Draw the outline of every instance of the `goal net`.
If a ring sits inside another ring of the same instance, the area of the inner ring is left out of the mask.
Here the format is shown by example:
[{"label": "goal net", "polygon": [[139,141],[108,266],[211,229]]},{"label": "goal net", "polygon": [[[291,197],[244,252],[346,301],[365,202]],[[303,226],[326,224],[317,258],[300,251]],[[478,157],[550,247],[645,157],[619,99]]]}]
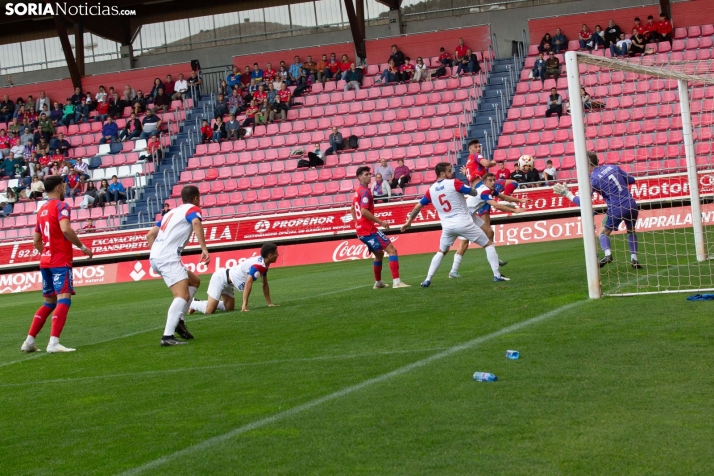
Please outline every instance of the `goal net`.
[{"label": "goal net", "polygon": [[[678,58],[672,53],[622,59],[569,51],[566,55],[567,88],[557,92],[568,96],[572,125],[572,142],[576,168],[570,172],[569,190],[579,198],[583,225],[584,239],[590,297],[655,293],[714,291],[714,205],[713,201],[714,167],[712,160],[712,132],[714,124],[714,64],[710,61],[685,60],[681,53]],[[592,151],[596,154],[599,167],[592,171]],[[603,199],[603,195],[609,195],[609,207]],[[561,165],[568,160],[567,151]]]}]

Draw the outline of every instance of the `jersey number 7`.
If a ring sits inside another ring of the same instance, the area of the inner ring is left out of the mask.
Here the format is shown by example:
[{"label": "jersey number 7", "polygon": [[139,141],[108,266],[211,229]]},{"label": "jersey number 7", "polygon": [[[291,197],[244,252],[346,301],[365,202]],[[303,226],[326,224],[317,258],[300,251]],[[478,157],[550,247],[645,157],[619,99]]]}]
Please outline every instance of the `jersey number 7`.
[{"label": "jersey number 7", "polygon": [[442,194],[438,196],[438,200],[443,209],[444,212],[447,213],[451,211],[452,207],[449,201],[445,199],[445,194]]}]

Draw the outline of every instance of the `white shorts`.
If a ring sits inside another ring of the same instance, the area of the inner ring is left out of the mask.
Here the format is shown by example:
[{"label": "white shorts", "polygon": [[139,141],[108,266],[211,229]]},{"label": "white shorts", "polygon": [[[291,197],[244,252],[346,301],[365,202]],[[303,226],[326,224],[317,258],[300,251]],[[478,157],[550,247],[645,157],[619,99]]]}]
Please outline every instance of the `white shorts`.
[{"label": "white shorts", "polygon": [[170,287],[179,282],[188,279],[188,271],[184,264],[180,260],[162,261],[155,259],[150,259],[150,264],[152,269],[163,278],[167,286]]},{"label": "white shorts", "polygon": [[475,213],[472,215],[473,223],[480,228],[481,227],[485,224],[484,220],[476,213]]},{"label": "white shorts", "polygon": [[208,296],[220,302],[222,295],[226,295],[232,298],[234,297],[234,287],[227,275],[227,269],[218,269],[211,277],[207,291]]},{"label": "white shorts", "polygon": [[476,243],[483,247],[490,241],[481,228],[476,225],[473,220],[465,219],[462,221],[451,223],[442,223],[442,232],[440,240],[440,250],[444,251],[450,249],[457,237]]}]

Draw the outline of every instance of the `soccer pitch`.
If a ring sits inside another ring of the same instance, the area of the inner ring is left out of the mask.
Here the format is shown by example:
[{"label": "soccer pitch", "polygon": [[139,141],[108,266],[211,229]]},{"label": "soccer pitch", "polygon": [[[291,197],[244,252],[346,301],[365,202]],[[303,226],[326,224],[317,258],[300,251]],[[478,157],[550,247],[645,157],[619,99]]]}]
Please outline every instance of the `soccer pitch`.
[{"label": "soccer pitch", "polygon": [[[588,301],[581,239],[497,248],[511,282],[494,283],[482,249],[470,249],[461,267],[462,280],[446,279],[454,255],[450,252],[428,290],[419,287],[433,255],[404,256],[400,260],[403,280],[412,288],[373,290],[370,260],[270,270],[271,294],[277,308],[267,308],[258,285],[251,296],[251,311],[187,316],[187,325],[196,338],[186,346],[163,348],[158,345],[171,298],[162,281],[78,288],[61,341],[78,352],[46,355],[49,326],[39,335],[40,354],[23,355],[18,351],[41,299],[39,292],[0,297],[0,473],[9,475],[76,474],[283,474],[451,475],[456,474],[711,474],[714,470],[714,403],[712,302],[686,302],[684,293]],[[473,371],[493,372],[500,378],[496,383],[473,382]],[[506,349],[520,350],[520,360],[505,359]],[[197,296],[204,299],[209,277],[205,276]],[[628,261],[629,255],[617,247],[614,259]]]}]

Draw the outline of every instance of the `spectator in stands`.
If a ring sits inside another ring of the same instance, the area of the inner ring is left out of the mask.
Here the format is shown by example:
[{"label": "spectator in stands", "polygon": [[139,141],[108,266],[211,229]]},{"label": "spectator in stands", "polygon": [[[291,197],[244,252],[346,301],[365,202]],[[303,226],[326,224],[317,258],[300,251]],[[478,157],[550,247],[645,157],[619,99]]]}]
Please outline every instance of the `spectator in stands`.
[{"label": "spectator in stands", "polygon": [[615,24],[614,20],[608,20],[608,25],[605,30],[605,34],[604,38],[605,40],[605,47],[609,47],[619,42],[622,31],[619,26]]},{"label": "spectator in stands", "polygon": [[229,108],[223,94],[218,94],[216,105],[213,110],[213,118],[222,117],[229,113]]},{"label": "spectator in stands", "polygon": [[[142,131],[140,135],[140,139],[146,139],[151,136],[155,136],[159,135],[162,123],[162,119],[155,113],[157,112],[156,108],[152,108],[147,111],[147,113],[142,122]],[[153,123],[156,126],[152,126]]]},{"label": "spectator in stands", "polygon": [[259,84],[263,82],[264,74],[263,70],[260,69],[258,63],[254,63],[253,65],[253,69],[251,73],[251,80],[254,80]]},{"label": "spectator in stands", "polygon": [[543,172],[543,178],[545,181],[545,186],[549,186],[551,181],[557,181],[557,172],[553,165],[552,160],[548,159],[546,162],[546,167]]},{"label": "spectator in stands", "polygon": [[45,91],[41,91],[39,96],[35,102],[35,107],[36,111],[43,111],[43,106],[46,104],[48,108],[49,109],[51,105],[50,99],[47,97]]},{"label": "spectator in stands", "polygon": [[271,107],[271,112],[269,116],[269,122],[274,122],[276,114],[280,114],[282,121],[286,121],[287,117],[287,113],[290,107],[291,95],[286,83],[281,83],[281,87],[276,96],[276,101]]},{"label": "spectator in stands", "polygon": [[48,141],[43,137],[40,137],[39,143],[36,147],[36,153],[40,156],[48,156],[50,153],[50,145]]},{"label": "spectator in stands", "polygon": [[125,86],[122,98],[125,102],[132,103],[137,94],[135,90],[128,84]]},{"label": "spectator in stands", "polygon": [[339,81],[340,64],[336,57],[336,53],[331,53],[330,58],[328,62],[327,68],[324,72],[326,79],[332,79],[335,81]]},{"label": "spectator in stands", "polygon": [[76,123],[78,124],[83,122],[88,123],[89,119],[90,108],[86,101],[86,97],[83,97],[81,101],[79,106],[76,106]]},{"label": "spectator in stands", "polygon": [[71,170],[65,178],[65,183],[67,184],[66,191],[68,196],[73,198],[82,193],[82,183],[79,175],[75,170]]},{"label": "spectator in stands", "polygon": [[100,85],[97,93],[95,97],[96,102],[105,101],[109,100],[108,99],[108,95],[107,94],[104,86]]},{"label": "spectator in stands", "polygon": [[201,143],[204,143],[210,141],[213,136],[213,130],[206,119],[204,119],[202,124],[201,125]]},{"label": "spectator in stands", "polygon": [[126,104],[122,98],[115,92],[112,96],[112,100],[110,103],[108,110],[109,115],[115,119],[123,115],[124,108]]},{"label": "spectator in stands", "polygon": [[562,98],[555,87],[551,88],[551,93],[548,99],[548,108],[545,113],[545,117],[550,117],[553,113],[557,113],[558,117],[561,117],[563,112],[562,103]]},{"label": "spectator in stands", "polygon": [[600,25],[596,25],[594,33],[592,39],[592,43],[595,51],[597,51],[600,47],[605,48],[605,33],[602,29]]},{"label": "spectator in stands", "polygon": [[[47,142],[55,133],[54,126],[52,122],[45,113],[41,113],[39,118],[37,127],[38,133],[40,137],[44,137]],[[38,137],[35,142],[39,142],[39,137]]]},{"label": "spectator in stands", "polygon": [[670,20],[667,17],[665,13],[660,13],[659,17],[660,19],[657,25],[658,41],[668,41],[672,45],[672,39],[673,27]]},{"label": "spectator in stands", "polygon": [[235,116],[242,110],[244,106],[244,102],[242,97],[240,93],[240,88],[234,88],[228,102],[228,107],[229,113]]},{"label": "spectator in stands", "polygon": [[246,65],[242,74],[240,74],[240,88],[244,88],[250,84],[251,74],[251,70],[249,65]]},{"label": "spectator in stands", "polygon": [[241,83],[241,74],[237,66],[233,66],[232,71],[226,78],[228,88],[232,91],[235,87],[240,87]]},{"label": "spectator in stands", "polygon": [[266,85],[271,83],[275,81],[275,79],[277,76],[277,71],[272,67],[272,63],[268,62],[266,66],[267,66],[265,71],[264,72],[264,81]]},{"label": "spectator in stands", "polygon": [[0,158],[1,158],[7,154],[10,150],[9,138],[5,129],[0,129]]},{"label": "spectator in stands", "polygon": [[332,126],[332,133],[328,138],[330,146],[325,152],[325,157],[333,154],[337,152],[345,149],[345,145],[342,134],[338,130],[338,126]]},{"label": "spectator in stands", "polygon": [[76,108],[72,102],[71,96],[66,99],[66,103],[63,109],[63,114],[61,122],[64,126],[68,126],[74,124],[76,120]]},{"label": "spectator in stands", "polygon": [[81,91],[80,87],[75,87],[74,92],[74,93],[71,97],[72,104],[76,107],[80,106],[81,99],[85,97],[84,96]]},{"label": "spectator in stands", "polygon": [[500,161],[502,162],[498,162],[498,169],[494,172],[494,176],[495,174],[497,180],[502,179],[506,180],[510,178],[511,174],[509,170],[505,167],[505,161]]},{"label": "spectator in stands", "polygon": [[15,164],[18,163],[14,157],[13,152],[8,152],[0,165],[0,178],[8,178],[12,179],[15,175]]},{"label": "spectator in stands", "polygon": [[24,127],[23,132],[20,137],[20,143],[25,144],[29,141],[32,143],[34,140],[34,134],[32,133],[31,132],[29,127]]},{"label": "spectator in stands", "polygon": [[456,72],[452,77],[457,78],[461,73],[474,74],[480,72],[480,65],[478,61],[477,56],[468,48],[466,53],[460,60]]},{"label": "spectator in stands", "polygon": [[[62,115],[63,117],[63,112],[62,108],[59,103],[60,102],[54,101],[53,108],[50,113],[50,117],[53,122],[55,126],[61,125]],[[1,115],[0,116],[0,121],[4,121]]]},{"label": "spectator in stands", "polygon": [[568,41],[566,37],[562,32],[560,28],[556,28],[555,33],[552,39],[552,50],[557,54],[567,51]]},{"label": "spectator in stands", "polygon": [[347,55],[343,54],[341,58],[340,65],[340,70],[339,79],[343,79],[347,72],[350,68],[351,63]]},{"label": "spectator in stands", "polygon": [[453,67],[453,59],[452,55],[448,52],[446,51],[444,47],[440,47],[439,56],[438,58],[441,65],[444,66]]},{"label": "spectator in stands", "polygon": [[269,121],[270,117],[271,107],[266,96],[257,105],[259,110],[256,117],[256,123],[262,125],[267,125]]},{"label": "spectator in stands", "polygon": [[92,217],[88,218],[86,224],[82,227],[82,231],[85,233],[89,233],[94,232],[96,231],[96,227],[93,222],[93,221]]},{"label": "spectator in stands", "polygon": [[178,79],[174,84],[174,93],[172,96],[172,100],[180,100],[185,98],[188,90],[188,82],[184,78],[184,74],[179,74]]},{"label": "spectator in stands", "polygon": [[375,181],[370,183],[370,190],[373,196],[375,203],[380,203],[387,202],[391,197],[391,188],[387,180],[385,180],[381,174],[377,172],[375,176]]},{"label": "spectator in stands", "polygon": [[306,79],[308,84],[311,84],[315,82],[316,75],[317,71],[317,64],[312,60],[312,56],[308,55],[307,60],[303,65],[303,72],[307,79]]},{"label": "spectator in stands", "polygon": [[299,86],[303,85],[305,81],[305,77],[303,73],[302,66],[299,56],[296,55],[294,58],[294,63],[290,66],[289,70],[289,74],[288,85],[294,85]]},{"label": "spectator in stands", "polygon": [[[6,193],[5,199],[4,201],[4,206],[2,210],[5,216],[9,215],[13,212],[15,203],[18,201],[18,196],[15,188],[11,187],[8,187],[5,193]],[[3,205],[1,202],[0,205]]]},{"label": "spectator in stands", "polygon": [[579,33],[579,38],[580,50],[586,49],[591,50],[594,46],[592,39],[593,34],[588,28],[586,24],[583,24]]},{"label": "spectator in stands", "polygon": [[552,51],[552,38],[550,34],[548,33],[547,32],[541,40],[537,48],[538,48],[539,53],[544,53],[544,54],[549,52]]},{"label": "spectator in stands", "polygon": [[164,216],[170,211],[170,207],[169,203],[164,203],[163,208],[161,212],[162,216]]},{"label": "spectator in stands", "polygon": [[201,98],[201,85],[204,83],[199,73],[194,69],[187,81],[189,90],[188,88],[187,94],[194,99],[199,102]]},{"label": "spectator in stands", "polygon": [[164,113],[168,112],[168,110],[171,104],[171,97],[165,93],[163,84],[158,89],[153,101],[153,107],[160,109]]},{"label": "spectator in stands", "polygon": [[50,150],[59,150],[63,156],[68,156],[68,153],[71,147],[70,143],[65,138],[63,133],[59,132],[56,138],[52,139],[49,144]]},{"label": "spectator in stands", "polygon": [[580,90],[581,95],[581,99],[583,108],[584,111],[588,111],[592,109],[592,100],[591,96],[586,90],[583,86]]},{"label": "spectator in stands", "polygon": [[395,66],[399,67],[400,66],[404,63],[404,54],[400,51],[398,49],[396,44],[393,44],[391,48],[392,53],[389,58],[389,60],[393,60],[395,65]]},{"label": "spectator in stands", "polygon": [[631,43],[631,40],[626,38],[625,33],[620,33],[620,38],[616,43],[609,46],[611,56],[614,58],[618,55],[620,55],[624,58],[628,53],[628,48]]},{"label": "spectator in stands", "polygon": [[239,128],[240,130],[240,125],[236,119],[236,116],[234,112],[230,112],[228,121],[225,123],[226,137],[227,140],[239,140],[238,134]]},{"label": "spectator in stands", "polygon": [[132,101],[132,108],[135,114],[139,115],[146,110],[147,102],[147,98],[143,94],[141,90],[136,91],[136,95]]},{"label": "spectator in stands", "polygon": [[644,25],[641,24],[641,21],[639,17],[635,17],[634,20],[634,25],[631,30],[637,30],[637,31],[640,35],[644,35],[645,33],[645,29]]},{"label": "spectator in stands", "polygon": [[459,62],[470,53],[468,53],[469,48],[464,44],[464,42],[463,38],[459,38],[457,47],[456,47],[454,56],[456,62]]},{"label": "spectator in stands", "polygon": [[223,122],[222,116],[217,116],[214,123],[213,128],[212,142],[220,143],[221,139],[225,138],[227,135],[225,125]]},{"label": "spectator in stands", "polygon": [[414,64],[411,63],[411,57],[405,57],[405,63],[399,68],[400,70],[401,79],[400,84],[402,84],[405,82],[411,81],[414,74],[415,68]]},{"label": "spectator in stands", "polygon": [[320,149],[320,145],[316,143],[312,152],[308,152],[307,156],[308,156],[308,169],[314,169],[319,166],[323,166],[324,164],[323,158],[323,154]]},{"label": "spectator in stands", "polygon": [[531,187],[535,186],[535,184],[541,180],[539,172],[531,165],[524,165],[523,170],[524,178],[522,183],[527,184]]},{"label": "spectator in stands", "polygon": [[104,144],[108,142],[119,142],[118,131],[118,126],[110,115],[102,128],[102,136],[99,141],[99,144]]},{"label": "spectator in stands", "polygon": [[653,16],[649,15],[647,18],[647,22],[644,26],[644,31],[643,36],[647,43],[655,42],[659,41],[658,24],[654,22]]},{"label": "spectator in stands", "polygon": [[[390,188],[399,188],[404,189],[411,179],[410,174],[410,170],[405,164],[403,159],[398,159],[398,167],[394,170],[394,174],[390,184]],[[460,39],[460,43],[464,41]]]},{"label": "spectator in stands", "polygon": [[257,90],[253,93],[252,94],[252,100],[254,100],[256,104],[256,105],[260,106],[262,104],[263,100],[267,98],[267,92],[265,91],[265,87],[263,83],[260,83],[257,88]]},{"label": "spectator in stands", "polygon": [[153,101],[157,95],[160,87],[163,88],[163,84],[161,80],[157,77],[154,81],[152,88],[148,96],[146,97],[150,100]]},{"label": "spectator in stands", "polygon": [[418,57],[416,61],[415,70],[412,80],[412,82],[419,82],[425,80],[428,75],[428,69],[421,57]]},{"label": "spectator in stands", "polygon": [[136,113],[131,113],[130,118],[126,122],[125,127],[121,129],[118,136],[120,141],[131,140],[135,138],[140,137],[142,130],[142,125],[140,120],[136,117]]},{"label": "spectator in stands", "polygon": [[548,79],[551,76],[557,81],[560,75],[560,63],[558,57],[551,50],[548,54],[548,58],[546,61],[546,70],[544,75],[544,79]]},{"label": "spectator in stands", "polygon": [[30,192],[28,196],[29,200],[39,200],[43,198],[44,189],[44,185],[42,181],[38,175],[33,175],[30,187]]},{"label": "spectator in stands", "polygon": [[97,103],[97,109],[96,107],[97,114],[95,117],[95,122],[99,122],[103,123],[106,119],[109,114],[109,108],[110,106],[108,100],[102,100]]},{"label": "spectator in stands", "polygon": [[8,132],[14,133],[16,137],[21,130],[21,126],[17,117],[14,117],[11,122],[9,126],[7,128]]},{"label": "spectator in stands", "polygon": [[394,169],[388,164],[387,159],[383,158],[380,161],[380,165],[376,167],[374,173],[377,174],[381,174],[384,179],[388,182],[391,182],[394,176]]},{"label": "spectator in stands", "polygon": [[353,88],[355,91],[359,91],[361,85],[362,79],[362,69],[357,69],[355,63],[351,63],[350,70],[347,71],[343,77],[346,82],[344,89],[345,92]]},{"label": "spectator in stands", "polygon": [[316,67],[316,79],[324,85],[327,79],[328,79],[327,74],[329,72],[328,67],[328,62],[327,55],[323,54],[321,59],[317,62]]},{"label": "spectator in stands", "polygon": [[532,75],[533,80],[539,79],[544,82],[545,78],[546,64],[545,60],[543,58],[543,53],[539,53],[538,58],[535,62],[532,71]]},{"label": "spectator in stands", "polygon": [[112,175],[112,181],[109,185],[106,196],[106,201],[109,201],[112,206],[122,201],[126,201],[126,190],[122,183],[118,181],[117,175]]},{"label": "spectator in stands", "polygon": [[254,126],[257,113],[258,113],[259,109],[256,104],[255,101],[251,100],[249,105],[245,112],[246,118],[240,126],[244,128],[250,126]]},{"label": "spectator in stands", "polygon": [[9,99],[9,95],[5,94],[1,103],[0,101],[0,122],[9,123],[13,117],[13,115],[15,108],[13,101]]},{"label": "spectator in stands", "polygon": [[386,84],[396,82],[399,75],[399,71],[393,59],[390,59],[388,65],[387,69],[384,70],[380,76],[380,79],[376,80],[375,83],[379,83],[383,82]]},{"label": "spectator in stands", "polygon": [[645,51],[646,41],[643,37],[639,32],[638,28],[633,28],[632,35],[630,39],[631,43],[629,47],[629,56],[633,58],[636,54],[640,54],[644,55]]},{"label": "spectator in stands", "polygon": [[278,71],[277,75],[276,80],[274,83],[274,87],[279,90],[280,86],[280,84],[285,83],[287,84],[289,81],[289,73],[284,64],[281,64]]},{"label": "spectator in stands", "polygon": [[155,158],[159,162],[162,158],[162,152],[159,140],[157,136],[153,136],[148,139],[146,148],[143,150],[144,154],[139,158],[148,161],[153,162]]}]

